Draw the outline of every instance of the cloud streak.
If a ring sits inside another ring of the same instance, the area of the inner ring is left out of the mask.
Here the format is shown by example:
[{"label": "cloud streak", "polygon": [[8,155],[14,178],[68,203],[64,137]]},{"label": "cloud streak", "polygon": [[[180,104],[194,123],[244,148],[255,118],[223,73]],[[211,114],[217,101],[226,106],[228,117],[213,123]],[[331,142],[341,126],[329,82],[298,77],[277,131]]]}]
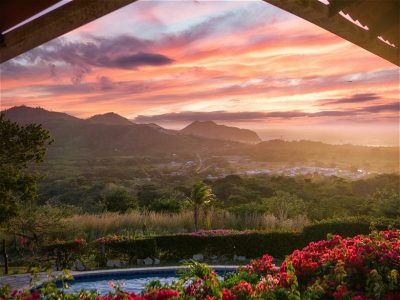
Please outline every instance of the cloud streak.
[{"label": "cloud streak", "polygon": [[392,103],[381,105],[369,106],[354,110],[334,110],[322,111],[313,113],[300,111],[285,111],[269,112],[243,111],[239,112],[219,111],[203,112],[189,111],[185,111],[177,113],[170,113],[155,115],[138,115],[133,121],[138,123],[161,122],[182,122],[203,121],[225,121],[250,122],[261,121],[271,119],[282,119],[305,118],[328,117],[349,117],[351,118],[359,114],[386,112],[399,112],[400,110],[399,103]]},{"label": "cloud streak", "polygon": [[164,55],[151,53],[140,52],[135,54],[117,57],[111,60],[107,60],[103,62],[102,66],[114,67],[119,68],[136,68],[140,66],[160,66],[172,63],[173,60]]},{"label": "cloud streak", "polygon": [[380,96],[374,93],[360,93],[362,94],[357,94],[350,96],[352,97],[348,97],[337,99],[326,99],[318,101],[318,104],[323,106],[327,105],[344,104],[352,104],[363,103],[378,100],[382,99],[381,98]]},{"label": "cloud streak", "polygon": [[85,41],[69,41],[63,38],[56,39],[40,47],[21,55],[18,59],[28,63],[22,64],[15,61],[11,61],[4,63],[3,75],[9,78],[19,78],[27,73],[35,74],[47,69],[49,73],[53,78],[59,69],[69,68],[71,75],[71,81],[76,84],[81,83],[84,77],[91,72],[93,68],[135,69],[142,66],[161,66],[173,63],[174,60],[162,54],[151,52],[149,48],[152,42],[126,35],[122,35],[110,38],[99,37],[88,35]]}]

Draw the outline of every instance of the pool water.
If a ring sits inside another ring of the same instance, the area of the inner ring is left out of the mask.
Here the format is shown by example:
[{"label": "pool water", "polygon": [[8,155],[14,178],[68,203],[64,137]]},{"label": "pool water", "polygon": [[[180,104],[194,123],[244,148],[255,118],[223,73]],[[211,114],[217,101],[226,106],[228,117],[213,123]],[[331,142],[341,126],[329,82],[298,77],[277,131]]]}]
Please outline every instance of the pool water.
[{"label": "pool water", "polygon": [[[109,285],[110,281],[114,282],[114,283],[123,285],[123,290],[129,292],[140,293],[147,284],[155,280],[159,280],[161,284],[170,283],[178,279],[178,275],[174,272],[168,272],[170,273],[146,274],[126,274],[122,275],[118,274],[113,274],[93,277],[77,278],[73,281],[69,283],[70,287],[67,291],[69,293],[76,292],[82,289],[89,290],[95,290],[101,294],[106,294],[109,292],[115,290]],[[58,285],[61,287],[61,284]]]},{"label": "pool water", "polygon": [[[66,291],[67,293],[71,293],[79,291],[83,289],[88,290],[94,290],[103,295],[114,290],[110,285],[110,281],[116,284],[120,284],[123,290],[127,292],[133,292],[137,294],[141,292],[147,284],[153,281],[158,280],[161,284],[170,283],[179,279],[177,272],[177,269],[161,270],[147,270],[144,272],[139,272],[135,270],[130,271],[108,272],[104,274],[100,273],[91,273],[75,275],[75,279],[69,283],[69,287]],[[237,267],[228,267],[226,268],[213,268],[220,276],[224,276],[226,273],[234,271]],[[62,284],[58,282],[57,287],[62,289]]]}]

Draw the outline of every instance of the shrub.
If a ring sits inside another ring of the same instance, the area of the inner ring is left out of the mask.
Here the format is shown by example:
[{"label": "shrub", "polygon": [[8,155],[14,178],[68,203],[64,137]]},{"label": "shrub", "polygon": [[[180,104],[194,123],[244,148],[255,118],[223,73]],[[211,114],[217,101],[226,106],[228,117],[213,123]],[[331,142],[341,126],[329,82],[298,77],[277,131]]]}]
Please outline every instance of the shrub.
[{"label": "shrub", "polygon": [[255,232],[250,234],[240,235],[236,235],[234,238],[234,245],[236,254],[245,256],[249,258],[254,258],[262,256],[265,253],[270,253],[270,254],[283,259],[286,255],[292,251],[298,246],[301,239],[301,234],[297,233],[285,232],[279,232],[265,233]]},{"label": "shrub", "polygon": [[129,240],[111,241],[107,243],[107,247],[105,247],[106,251],[106,257],[110,258],[121,257],[121,254],[124,255],[127,260],[131,263],[135,262],[137,258],[154,257],[158,256],[156,250],[155,239],[132,239],[134,240]]},{"label": "shrub", "polygon": [[200,253],[204,252],[205,247],[204,242],[206,238],[204,237],[198,237],[184,234],[186,235],[181,235],[159,236],[154,238],[161,258],[170,259],[179,259],[190,258],[193,254]]},{"label": "shrub", "polygon": [[181,212],[184,208],[186,204],[185,202],[181,201],[171,198],[162,197],[162,198],[156,200],[152,202],[150,206],[147,208],[151,211],[153,211],[161,213],[174,213],[176,214]]},{"label": "shrub", "polygon": [[378,219],[373,219],[366,217],[347,217],[349,218],[331,219],[325,220],[311,225],[305,226],[302,233],[304,240],[305,244],[306,244],[312,241],[315,241],[326,238],[327,234],[332,233],[338,234],[347,237],[352,237],[359,234],[367,234],[374,228],[381,230],[386,229],[389,227],[400,228],[400,219],[388,219],[384,218]]},{"label": "shrub", "polygon": [[49,262],[54,262],[57,270],[68,269],[66,268],[71,268],[74,261],[81,258],[82,255],[86,253],[87,249],[86,241],[80,238],[76,238],[72,241],[57,240],[52,244],[46,246],[41,249],[43,253],[47,258]]},{"label": "shrub", "polygon": [[124,213],[125,212],[129,209],[137,209],[138,207],[138,200],[134,197],[130,196],[127,191],[120,189],[122,190],[114,190],[105,195],[105,207],[107,211],[114,212]]}]

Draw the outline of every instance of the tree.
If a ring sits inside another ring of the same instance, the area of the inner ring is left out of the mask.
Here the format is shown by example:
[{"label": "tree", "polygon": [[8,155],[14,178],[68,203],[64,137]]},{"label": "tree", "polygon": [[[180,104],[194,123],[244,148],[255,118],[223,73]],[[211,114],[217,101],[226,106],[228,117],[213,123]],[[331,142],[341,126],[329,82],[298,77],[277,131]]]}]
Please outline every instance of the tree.
[{"label": "tree", "polygon": [[211,187],[205,184],[204,182],[200,181],[194,185],[192,189],[191,194],[189,201],[190,201],[194,208],[194,223],[195,231],[198,231],[198,221],[200,209],[203,206],[211,203],[211,202],[214,198]]},{"label": "tree", "polygon": [[179,200],[172,197],[167,197],[165,196],[158,199],[155,201],[149,206],[149,210],[157,212],[176,213],[177,213],[181,212],[185,205],[185,202]]},{"label": "tree", "polygon": [[52,142],[48,131],[43,129],[41,125],[33,124],[22,126],[17,123],[5,119],[4,114],[0,114],[0,224],[8,221],[17,215],[22,204],[27,202],[31,203],[37,198],[37,187],[38,175],[30,168],[31,164],[42,162],[47,148]]},{"label": "tree", "polygon": [[268,208],[268,211],[280,220],[284,220],[291,217],[305,213],[305,204],[303,200],[299,198],[295,195],[282,191],[277,191],[271,198],[267,198],[265,202]]},{"label": "tree", "polygon": [[390,218],[396,218],[400,217],[400,194],[394,190],[387,188],[377,189],[373,195],[368,199],[369,208],[372,209],[372,214],[378,217],[382,217],[382,216]]},{"label": "tree", "polygon": [[135,209],[138,207],[138,203],[137,199],[131,196],[127,193],[127,191],[120,189],[122,190],[116,190],[112,191],[105,196],[105,206],[107,211],[124,213],[125,212],[129,209]]},{"label": "tree", "polygon": [[162,194],[155,185],[151,184],[146,184],[139,187],[137,193],[137,197],[141,208],[146,208],[150,206],[153,202],[162,197]]},{"label": "tree", "polygon": [[22,208],[18,216],[12,218],[7,224],[5,229],[7,233],[13,234],[18,236],[29,243],[33,252],[46,241],[54,239],[55,237],[60,238],[60,233],[65,231],[65,224],[63,224],[62,219],[64,215],[61,209],[47,205],[42,206],[34,206],[31,208]]}]

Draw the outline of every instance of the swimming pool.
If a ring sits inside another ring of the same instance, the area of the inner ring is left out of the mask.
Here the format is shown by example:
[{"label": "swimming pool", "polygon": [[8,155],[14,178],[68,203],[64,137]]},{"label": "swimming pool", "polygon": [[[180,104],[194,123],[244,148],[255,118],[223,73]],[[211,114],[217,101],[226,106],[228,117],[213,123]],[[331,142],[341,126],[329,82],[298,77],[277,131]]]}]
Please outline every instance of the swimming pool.
[{"label": "swimming pool", "polygon": [[[147,284],[155,280],[159,280],[162,284],[171,282],[178,279],[177,271],[185,267],[158,267],[156,268],[138,268],[102,271],[84,272],[73,274],[75,280],[70,282],[70,288],[66,291],[71,292],[75,292],[82,289],[91,290],[96,290],[101,294],[105,294],[114,289],[109,285],[110,281],[122,284],[124,291],[131,292],[140,293]],[[237,266],[211,266],[220,276],[236,270]],[[57,283],[58,287],[61,288],[61,283]]]}]

